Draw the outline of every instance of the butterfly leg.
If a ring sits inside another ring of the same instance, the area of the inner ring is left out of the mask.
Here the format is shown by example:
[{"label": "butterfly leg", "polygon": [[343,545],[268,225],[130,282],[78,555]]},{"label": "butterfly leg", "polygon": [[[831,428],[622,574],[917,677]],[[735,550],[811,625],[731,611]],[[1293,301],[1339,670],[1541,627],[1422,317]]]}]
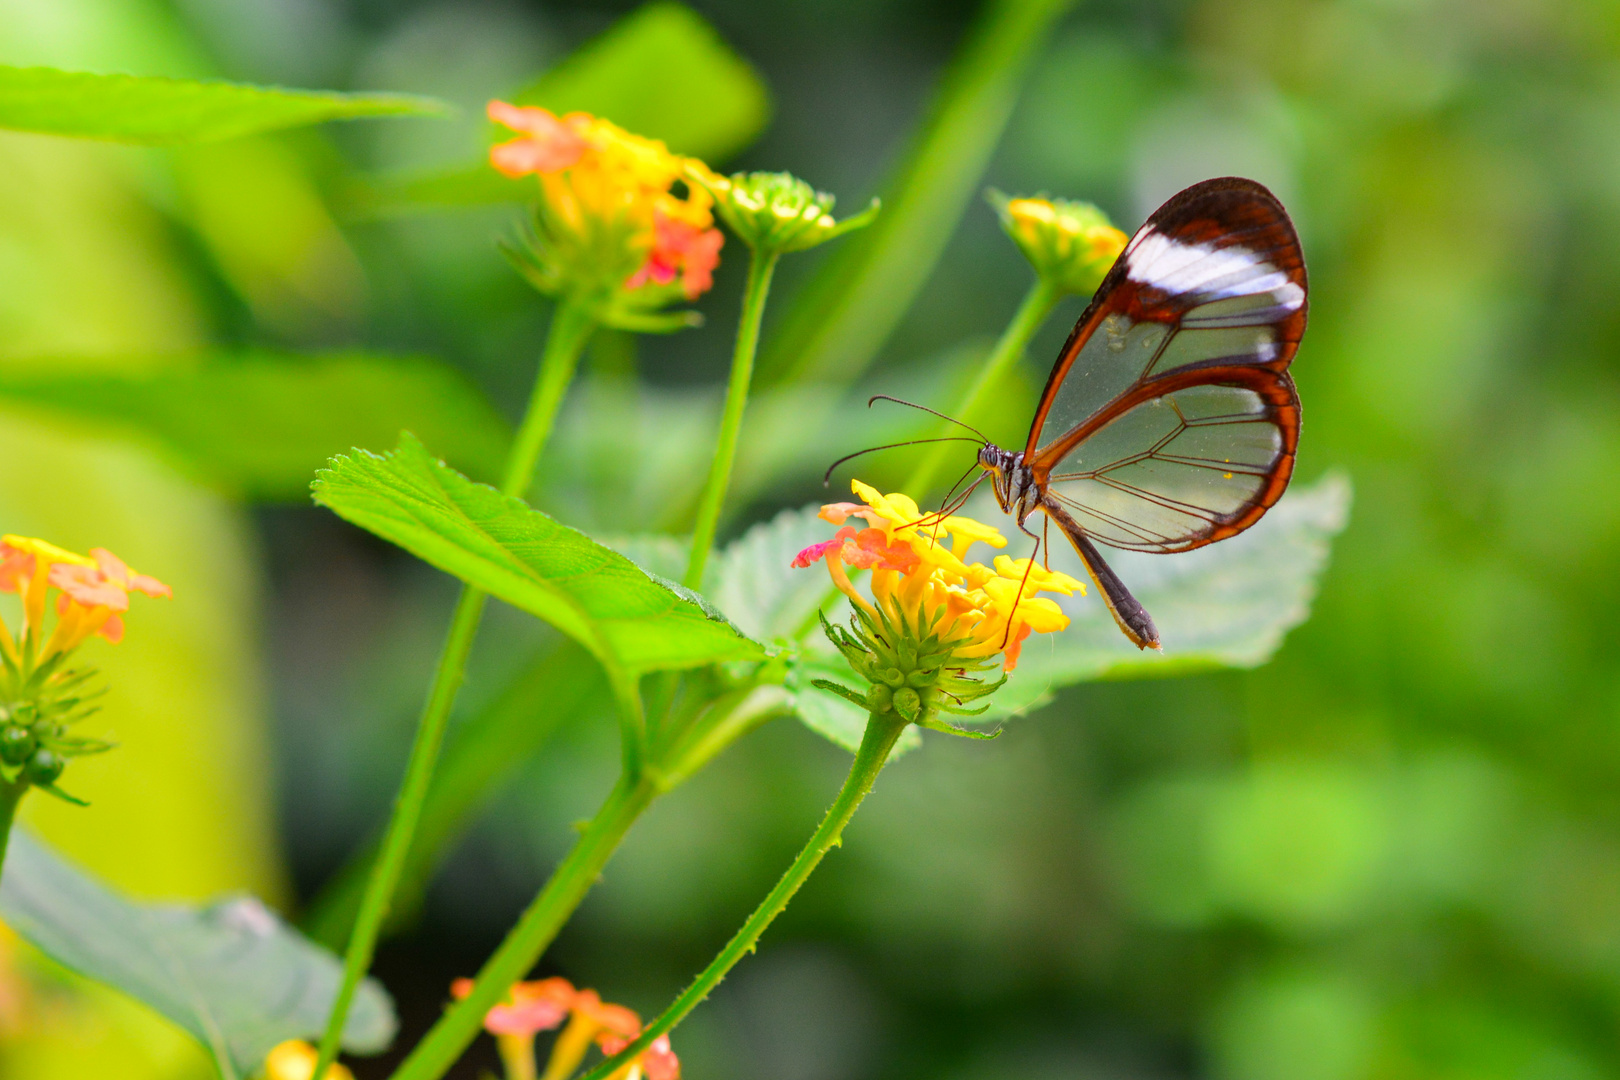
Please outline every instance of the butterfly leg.
[{"label": "butterfly leg", "polygon": [[1141,649],[1153,648],[1162,652],[1158,631],[1150,615],[1103,559],[1096,547],[1062,506],[1051,500],[1043,500],[1041,507],[1068,537],[1085,565],[1089,575],[1106,602],[1117,624],[1126,637]]},{"label": "butterfly leg", "polygon": [[[1021,598],[1034,564],[1035,558],[1042,551],[1043,538],[1035,534],[1026,528],[1022,521],[1017,521],[1017,527],[1037,542],[1029,558],[1024,575],[1020,583],[1018,595]],[[1012,620],[1008,621],[1001,647],[1005,649],[1009,641],[1012,628]]]}]

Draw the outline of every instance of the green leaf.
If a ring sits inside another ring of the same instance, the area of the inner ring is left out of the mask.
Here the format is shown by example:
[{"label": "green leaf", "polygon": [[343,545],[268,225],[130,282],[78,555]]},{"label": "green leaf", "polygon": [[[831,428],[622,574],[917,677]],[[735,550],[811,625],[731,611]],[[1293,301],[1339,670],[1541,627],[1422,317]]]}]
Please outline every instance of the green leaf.
[{"label": "green leaf", "polygon": [[[1074,621],[1060,634],[1031,636],[1009,684],[991,698],[990,718],[1039,705],[1059,686],[1096,679],[1164,676],[1223,667],[1253,668],[1267,662],[1281,645],[1286,632],[1306,620],[1334,538],[1347,524],[1351,498],[1349,480],[1332,474],[1311,486],[1295,485],[1261,521],[1239,536],[1189,552],[1166,556],[1103,549],[1104,557],[1153,616],[1160,630],[1164,653],[1138,650],[1119,631],[1069,545],[1054,537],[1052,568],[1089,582],[1087,597],[1054,597]],[[983,521],[996,522],[1004,517],[992,506],[971,508]]]},{"label": "green leaf", "polygon": [[0,373],[0,398],[42,407],[100,426],[108,424],[153,441],[193,475],[229,493],[266,501],[302,499],[314,473],[331,455],[358,445],[387,445],[404,426],[445,449],[448,458],[475,475],[492,477],[499,472],[510,440],[510,428],[472,384],[452,368],[429,359],[350,354],[305,357],[254,353],[202,359],[195,367],[142,374],[54,369]]},{"label": "green leaf", "polygon": [[[578,110],[606,118],[629,131],[664,141],[671,150],[717,164],[751,144],[764,129],[772,113],[769,93],[756,71],[730,48],[703,18],[679,3],[651,3],[628,16],[513,96],[513,103],[542,106],[559,115]],[[533,179],[511,180],[479,160],[460,167],[363,179],[355,198],[358,210],[381,214],[417,209],[525,201],[534,197]]]},{"label": "green leaf", "polygon": [[[582,715],[611,713],[612,702],[599,670],[577,643],[561,638],[522,668],[493,700],[453,728],[423,804],[420,821],[391,903],[385,933],[393,933],[412,922],[437,868],[470,821],[545,744],[554,733]],[[300,923],[314,939],[333,948],[342,948],[348,937],[376,853],[377,837],[373,837],[324,885]]]},{"label": "green leaf", "polygon": [[0,128],[40,133],[150,145],[212,141],[342,119],[373,116],[444,115],[450,106],[429,98],[397,94],[294,90],[212,80],[203,81],[0,66]]},{"label": "green leaf", "polygon": [[547,621],[576,640],[602,663],[622,695],[627,681],[652,670],[687,668],[720,661],[760,659],[764,651],[696,594],[647,573],[628,559],[516,499],[471,481],[433,458],[418,439],[406,432],[394,452],[381,456],[363,451],[334,458],[314,484],[315,501],[449,573]]},{"label": "green leaf", "polygon": [[761,359],[759,373],[764,382],[811,380],[846,381],[856,377],[870,365],[927,280],[974,195],[1012,113],[1028,70],[1054,22],[1072,6],[1075,0],[989,0],[983,19],[964,36],[965,44],[944,77],[930,117],[896,176],[881,192],[884,211],[871,227],[844,242],[801,290]]},{"label": "green leaf", "polygon": [[[167,1017],[203,1043],[227,1078],[257,1070],[270,1048],[287,1039],[313,1037],[321,1032],[341,975],[338,958],[299,935],[253,897],[243,896],[206,906],[139,903],[126,899],[65,861],[22,829],[13,830],[0,887],[0,915],[18,934],[65,967],[127,993]],[[380,985],[369,978],[362,984],[345,1029],[344,1048],[356,1053],[378,1053],[389,1045],[397,1026],[391,1001]]]}]

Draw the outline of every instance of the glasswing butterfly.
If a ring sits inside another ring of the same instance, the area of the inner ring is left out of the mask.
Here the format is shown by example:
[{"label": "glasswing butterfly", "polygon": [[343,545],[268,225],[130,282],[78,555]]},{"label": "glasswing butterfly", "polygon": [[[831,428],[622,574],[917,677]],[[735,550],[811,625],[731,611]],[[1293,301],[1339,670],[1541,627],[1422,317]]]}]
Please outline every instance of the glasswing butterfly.
[{"label": "glasswing butterfly", "polygon": [[1069,538],[1124,634],[1140,648],[1161,648],[1154,620],[1102,558],[1097,545],[1154,553],[1183,552],[1236,535],[1259,520],[1284,493],[1293,470],[1301,417],[1300,401],[1287,369],[1306,330],[1307,273],[1296,231],[1282,204],[1262,184],[1230,176],[1201,182],[1177,194],[1150,216],[1112,267],[1055,360],[1022,451],[1007,451],[986,440],[978,453],[979,482],[988,476],[999,504],[1037,544],[1025,521],[1038,509]]}]

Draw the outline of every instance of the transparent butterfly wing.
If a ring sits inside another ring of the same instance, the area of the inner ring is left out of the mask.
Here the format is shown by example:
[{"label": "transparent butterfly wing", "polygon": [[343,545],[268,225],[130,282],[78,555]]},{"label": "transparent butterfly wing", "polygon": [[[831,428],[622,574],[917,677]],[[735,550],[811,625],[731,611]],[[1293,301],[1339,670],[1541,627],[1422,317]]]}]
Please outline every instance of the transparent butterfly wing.
[{"label": "transparent butterfly wing", "polygon": [[1303,335],[1306,313],[1306,276],[1297,238],[1282,206],[1260,184],[1230,178],[1197,184],[1163,206],[1132,239],[1058,358],[1032,427],[1025,453],[1043,490],[1070,510],[1074,521],[1101,544],[1147,551],[1184,551],[1234,534],[1256,521],[1280,496],[1291,474],[1299,426],[1299,402],[1286,370]]}]

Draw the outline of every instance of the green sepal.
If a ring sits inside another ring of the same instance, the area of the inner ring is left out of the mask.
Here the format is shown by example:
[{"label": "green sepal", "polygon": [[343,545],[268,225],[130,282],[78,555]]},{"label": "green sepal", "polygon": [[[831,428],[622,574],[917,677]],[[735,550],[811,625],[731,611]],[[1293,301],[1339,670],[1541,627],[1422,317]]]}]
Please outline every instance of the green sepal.
[{"label": "green sepal", "polygon": [[79,807],[87,807],[91,805],[88,801],[81,799],[64,791],[53,782],[48,784],[35,784],[31,786],[48,793],[59,799]]},{"label": "green sepal", "polygon": [[70,738],[56,737],[45,741],[51,748],[69,757],[85,756],[102,753],[118,748],[118,743],[96,738]]},{"label": "green sepal", "polygon": [[959,727],[936,719],[929,718],[919,721],[919,725],[935,731],[959,737],[981,740],[991,740],[999,737],[1005,728],[999,726],[991,732],[981,732],[966,728]]},{"label": "green sepal", "polygon": [[866,698],[849,688],[830,680],[816,678],[811,680],[811,685],[844,698],[864,710],[869,708]]}]

